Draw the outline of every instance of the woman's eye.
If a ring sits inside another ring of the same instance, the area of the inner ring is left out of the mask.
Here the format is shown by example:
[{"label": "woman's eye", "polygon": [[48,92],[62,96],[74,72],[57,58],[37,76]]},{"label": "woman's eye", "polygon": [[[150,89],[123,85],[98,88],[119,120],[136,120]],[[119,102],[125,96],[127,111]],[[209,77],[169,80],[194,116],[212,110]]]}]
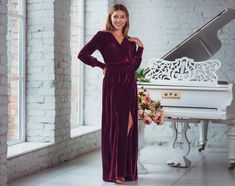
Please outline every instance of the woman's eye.
[{"label": "woman's eye", "polygon": [[122,16],[114,15],[113,18],[118,19],[119,18],[123,19],[127,17],[124,15]]}]

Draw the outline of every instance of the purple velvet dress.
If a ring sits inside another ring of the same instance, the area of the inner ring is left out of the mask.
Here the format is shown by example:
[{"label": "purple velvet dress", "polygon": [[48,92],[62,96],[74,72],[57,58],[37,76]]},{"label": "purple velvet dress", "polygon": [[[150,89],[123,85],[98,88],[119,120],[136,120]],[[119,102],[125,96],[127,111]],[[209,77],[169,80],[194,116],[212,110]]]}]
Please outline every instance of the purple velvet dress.
[{"label": "purple velvet dress", "polygon": [[[135,72],[140,65],[142,58],[143,48],[139,46],[137,51],[135,42],[131,42],[126,38],[124,38],[121,44],[117,41],[111,32],[103,31],[99,31],[83,48],[77,57],[84,63],[93,67],[98,67],[102,68],[106,67],[106,73],[103,79],[102,110],[102,145],[101,143],[102,153],[103,180],[113,182],[118,177],[123,177],[128,181],[132,181],[137,180],[137,169],[138,147],[137,105],[137,88]],[[99,61],[91,55],[95,50],[99,50],[103,57],[105,64]],[[129,112],[131,112],[133,120],[133,124],[128,135],[127,136]]]}]

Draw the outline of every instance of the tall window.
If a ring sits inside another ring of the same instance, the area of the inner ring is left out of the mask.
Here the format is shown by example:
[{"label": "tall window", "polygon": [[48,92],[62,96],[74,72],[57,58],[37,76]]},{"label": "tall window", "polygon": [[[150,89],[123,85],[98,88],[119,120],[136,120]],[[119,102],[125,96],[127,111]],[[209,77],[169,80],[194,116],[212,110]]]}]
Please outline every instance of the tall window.
[{"label": "tall window", "polygon": [[73,129],[82,125],[83,125],[83,104],[82,100],[83,88],[83,67],[77,58],[77,55],[83,43],[83,28],[84,30],[83,22],[84,14],[83,16],[84,10],[84,6],[83,1],[79,0],[71,0],[71,12],[70,17],[71,15],[70,40],[70,46],[72,54],[71,69],[71,113],[70,117],[71,129]]},{"label": "tall window", "polygon": [[7,25],[8,29],[7,32],[7,45],[8,79],[8,112],[9,116],[8,129],[8,141],[9,145],[25,141],[25,0],[8,0],[8,20]]}]

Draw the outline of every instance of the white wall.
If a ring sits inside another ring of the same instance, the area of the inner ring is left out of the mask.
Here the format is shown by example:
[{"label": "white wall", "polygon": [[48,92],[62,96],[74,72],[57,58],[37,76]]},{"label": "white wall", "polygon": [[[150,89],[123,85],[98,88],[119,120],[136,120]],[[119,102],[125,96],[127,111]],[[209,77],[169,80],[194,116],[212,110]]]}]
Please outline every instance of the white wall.
[{"label": "white wall", "polygon": [[27,42],[26,41],[27,49],[26,60],[27,68],[26,73],[27,77],[26,82],[26,122],[27,128],[26,137],[27,141],[37,141],[43,142],[54,141],[54,130],[56,109],[55,108],[55,75],[54,62],[55,58],[54,47],[54,5],[54,0],[43,2],[44,1],[27,0],[26,14],[27,16],[26,24],[26,28]]}]

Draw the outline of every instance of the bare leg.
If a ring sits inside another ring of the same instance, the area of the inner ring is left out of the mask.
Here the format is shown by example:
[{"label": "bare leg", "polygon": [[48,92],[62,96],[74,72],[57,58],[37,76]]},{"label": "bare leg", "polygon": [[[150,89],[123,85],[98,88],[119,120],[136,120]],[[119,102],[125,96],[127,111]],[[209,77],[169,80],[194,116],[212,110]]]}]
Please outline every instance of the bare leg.
[{"label": "bare leg", "polygon": [[128,124],[128,128],[127,135],[129,135],[130,130],[133,125],[133,120],[131,112],[129,110],[129,117]]}]

